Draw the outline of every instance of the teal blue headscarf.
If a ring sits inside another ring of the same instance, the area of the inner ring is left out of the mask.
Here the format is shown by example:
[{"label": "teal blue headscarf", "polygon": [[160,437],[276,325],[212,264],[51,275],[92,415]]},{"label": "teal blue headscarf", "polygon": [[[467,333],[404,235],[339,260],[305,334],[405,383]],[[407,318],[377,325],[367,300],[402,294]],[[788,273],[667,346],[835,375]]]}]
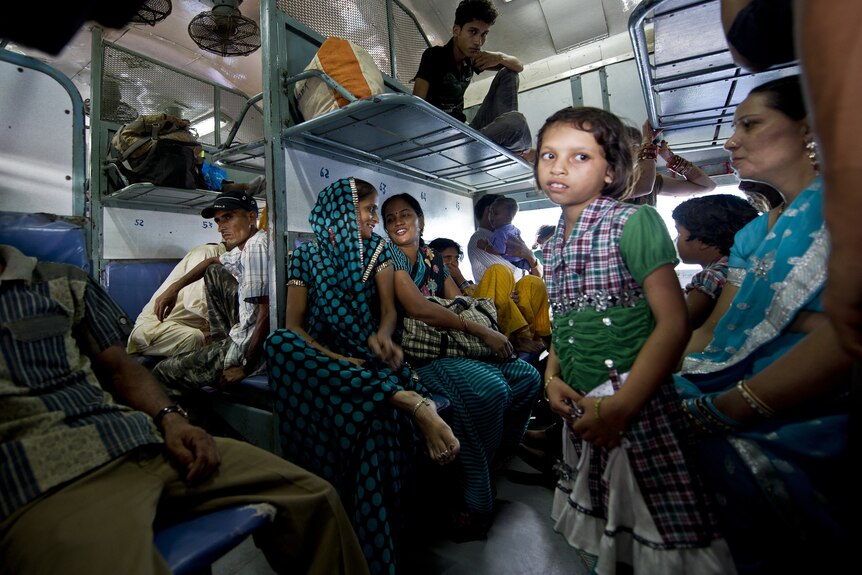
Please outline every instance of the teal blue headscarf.
[{"label": "teal blue headscarf", "polygon": [[362,284],[368,281],[385,245],[381,237],[375,234],[368,240],[364,240],[361,236],[359,224],[359,196],[354,178],[347,178],[336,181],[321,192],[309,217],[312,230],[316,236],[317,250],[325,270],[337,280],[333,286],[344,292],[356,292],[361,290]]}]

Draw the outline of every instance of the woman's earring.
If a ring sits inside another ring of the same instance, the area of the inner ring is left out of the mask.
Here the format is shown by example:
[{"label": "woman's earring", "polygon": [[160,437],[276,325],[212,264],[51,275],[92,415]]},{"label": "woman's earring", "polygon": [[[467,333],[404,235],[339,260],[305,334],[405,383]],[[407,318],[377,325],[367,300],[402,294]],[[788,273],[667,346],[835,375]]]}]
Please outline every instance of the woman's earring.
[{"label": "woman's earring", "polygon": [[336,245],[336,238],[334,233],[331,227],[328,230],[330,240],[333,245]]},{"label": "woman's earring", "polygon": [[814,139],[812,138],[807,141],[805,146],[807,151],[807,155],[815,171],[819,173],[819,165],[817,155],[817,145]]}]

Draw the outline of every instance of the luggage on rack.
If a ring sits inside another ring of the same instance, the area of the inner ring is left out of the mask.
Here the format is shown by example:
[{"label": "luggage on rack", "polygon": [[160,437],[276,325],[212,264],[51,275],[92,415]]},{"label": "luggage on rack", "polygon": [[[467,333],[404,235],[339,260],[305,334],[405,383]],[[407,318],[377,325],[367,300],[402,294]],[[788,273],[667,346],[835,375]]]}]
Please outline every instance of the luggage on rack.
[{"label": "luggage on rack", "polygon": [[196,165],[196,151],[200,151],[197,139],[189,129],[189,121],[167,114],[139,115],[135,120],[124,125],[115,134],[111,142],[111,155],[108,161],[116,165],[120,172],[130,183],[150,183],[161,186],[191,189],[203,187],[202,180]]},{"label": "luggage on rack", "polygon": [[[368,97],[385,92],[383,76],[368,52],[349,41],[338,37],[329,37],[323,43],[312,61],[305,70],[319,70],[325,73],[358,99]],[[318,78],[314,77],[297,82],[295,86],[295,94],[300,113],[306,121],[349,104],[346,99]]]}]

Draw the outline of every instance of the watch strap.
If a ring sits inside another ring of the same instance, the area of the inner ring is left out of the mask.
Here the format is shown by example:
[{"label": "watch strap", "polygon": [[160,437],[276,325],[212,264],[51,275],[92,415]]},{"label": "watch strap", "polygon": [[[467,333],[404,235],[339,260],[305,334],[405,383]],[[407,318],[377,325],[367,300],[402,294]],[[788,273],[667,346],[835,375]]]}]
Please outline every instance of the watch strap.
[{"label": "watch strap", "polygon": [[165,416],[171,413],[177,413],[187,419],[188,419],[188,414],[180,405],[176,404],[172,404],[163,408],[157,413],[153,419],[154,423],[158,429],[161,429],[161,423]]}]

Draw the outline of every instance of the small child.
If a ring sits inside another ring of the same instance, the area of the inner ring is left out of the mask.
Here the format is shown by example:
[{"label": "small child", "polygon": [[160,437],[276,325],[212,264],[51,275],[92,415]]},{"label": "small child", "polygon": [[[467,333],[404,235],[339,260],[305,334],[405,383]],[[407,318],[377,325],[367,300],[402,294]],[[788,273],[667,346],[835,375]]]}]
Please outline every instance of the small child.
[{"label": "small child", "polygon": [[632,171],[631,151],[624,124],[613,114],[597,108],[565,108],[550,117],[538,134],[537,181],[550,200],[563,208],[554,237],[545,245],[546,281],[553,310],[552,345],[545,374],[545,390],[552,410],[563,416],[568,428],[564,443],[564,464],[552,511],[556,531],[563,533],[595,573],[615,573],[619,563],[638,574],[735,573],[728,547],[719,536],[703,488],[686,461],[675,433],[681,422],[680,401],[670,375],[689,337],[686,307],[674,269],[677,254],[659,214],[652,207],[627,205],[616,201],[627,193]]},{"label": "small child", "polygon": [[529,272],[532,268],[530,264],[526,259],[506,254],[508,241],[513,238],[521,239],[520,230],[511,223],[518,211],[518,204],[512,197],[500,197],[490,205],[490,223],[495,229],[484,250],[499,255],[516,266]]},{"label": "small child", "polygon": [[700,327],[709,316],[713,309],[726,281],[728,272],[728,258],[735,234],[749,222],[758,216],[757,211],[745,199],[729,194],[719,194],[690,199],[677,206],[672,213],[678,234],[676,242],[679,258],[685,263],[701,265],[702,270],[693,276],[690,283],[685,287],[686,300],[692,329]]}]

